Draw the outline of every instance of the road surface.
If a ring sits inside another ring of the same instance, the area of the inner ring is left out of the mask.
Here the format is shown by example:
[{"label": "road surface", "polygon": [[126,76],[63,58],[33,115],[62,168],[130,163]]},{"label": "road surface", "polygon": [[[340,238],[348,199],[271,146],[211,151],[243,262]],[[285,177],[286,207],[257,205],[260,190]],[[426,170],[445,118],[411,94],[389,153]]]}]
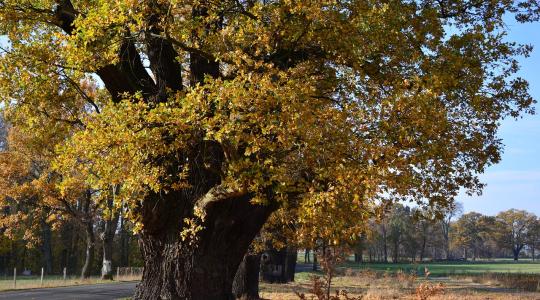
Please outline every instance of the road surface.
[{"label": "road surface", "polygon": [[79,300],[110,300],[126,298],[132,296],[137,282],[128,282],[124,283],[103,284],[89,285],[82,285],[65,287],[36,289],[31,289],[15,291],[0,292],[0,299],[21,300]]}]

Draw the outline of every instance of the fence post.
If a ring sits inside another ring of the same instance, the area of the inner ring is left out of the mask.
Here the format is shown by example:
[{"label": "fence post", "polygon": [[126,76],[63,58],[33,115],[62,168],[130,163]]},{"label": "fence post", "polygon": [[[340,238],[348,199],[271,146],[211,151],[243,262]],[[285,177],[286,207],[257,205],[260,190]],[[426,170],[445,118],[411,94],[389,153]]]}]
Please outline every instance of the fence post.
[{"label": "fence post", "polygon": [[17,274],[17,270],[18,269],[14,268],[14,277],[13,275],[14,289],[18,288],[17,287],[16,284]]},{"label": "fence post", "polygon": [[42,288],[43,286],[44,270],[44,269],[42,266],[41,270],[40,285]]},{"label": "fence post", "polygon": [[120,269],[121,268],[117,267],[117,277],[116,275],[117,281],[120,281]]},{"label": "fence post", "polygon": [[64,267],[63,272],[63,279],[65,283],[66,279],[66,272],[67,274],[66,270],[67,272],[66,267]]}]

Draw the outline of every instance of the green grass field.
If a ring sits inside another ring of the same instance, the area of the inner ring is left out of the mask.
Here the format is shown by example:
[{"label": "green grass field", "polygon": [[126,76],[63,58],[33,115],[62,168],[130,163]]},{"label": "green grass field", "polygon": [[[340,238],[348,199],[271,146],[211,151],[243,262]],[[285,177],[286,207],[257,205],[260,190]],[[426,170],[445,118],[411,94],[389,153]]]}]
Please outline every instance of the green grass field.
[{"label": "green grass field", "polygon": [[540,274],[540,263],[533,263],[529,261],[516,262],[510,261],[496,261],[494,262],[429,262],[413,264],[407,263],[400,263],[396,264],[390,263],[364,263],[360,264],[350,262],[345,264],[343,267],[355,269],[370,269],[380,271],[387,271],[394,272],[398,270],[402,270],[408,272],[416,270],[418,274],[424,274],[424,267],[428,268],[432,276],[442,276],[456,274],[477,274],[489,272],[492,273],[511,273],[534,274]]},{"label": "green grass field", "polygon": [[[428,268],[432,276],[441,276],[467,274],[472,275],[486,273],[511,273],[534,274],[540,274],[540,261],[533,261],[529,259],[520,259],[517,263],[510,259],[504,259],[484,260],[457,262],[425,262],[412,264],[412,263],[366,263],[356,263],[352,262],[353,258],[351,256],[348,262],[343,264],[343,268],[360,269],[369,269],[377,271],[384,271],[395,272],[399,270],[406,272],[410,272],[416,270],[419,275],[424,273],[424,267]],[[298,263],[304,263],[304,255],[301,251],[298,256]]]}]

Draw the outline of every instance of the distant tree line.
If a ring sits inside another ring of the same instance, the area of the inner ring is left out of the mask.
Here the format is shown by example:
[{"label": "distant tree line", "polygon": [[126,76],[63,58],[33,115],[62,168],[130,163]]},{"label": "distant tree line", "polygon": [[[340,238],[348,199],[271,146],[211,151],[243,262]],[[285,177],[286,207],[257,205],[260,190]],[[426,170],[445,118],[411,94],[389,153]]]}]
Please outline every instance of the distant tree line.
[{"label": "distant tree line", "polygon": [[493,217],[474,212],[463,213],[460,205],[445,211],[442,217],[436,218],[433,213],[417,208],[413,208],[401,205],[395,205],[384,219],[370,222],[368,231],[360,237],[354,247],[356,261],[385,262],[418,261],[431,260],[468,260],[502,258],[512,258],[516,260],[522,257],[526,257],[534,259],[538,256],[537,248],[540,240],[540,220],[535,214],[522,210],[512,209],[501,212]]},{"label": "distant tree line", "polygon": [[[46,274],[61,274],[65,267],[68,274],[80,274],[83,278],[95,273],[110,278],[114,267],[141,266],[142,264],[137,238],[132,232],[133,225],[125,220],[120,212],[112,215],[106,213],[106,207],[91,205],[83,199],[62,208],[68,213],[61,215],[47,213],[48,207],[43,205],[37,206],[34,193],[27,193],[29,184],[20,189],[9,189],[8,183],[16,179],[20,183],[37,181],[36,175],[40,173],[39,156],[31,157],[29,171],[17,167],[25,164],[21,161],[10,161],[9,142],[17,132],[11,131],[0,115],[0,190],[1,203],[0,212],[0,275],[10,275],[15,267],[19,272],[28,271],[36,275],[43,268]],[[25,197],[24,201],[14,201],[11,197]],[[103,268],[106,264],[110,268]]]},{"label": "distant tree line", "polygon": [[[45,221],[42,227],[36,228],[39,242],[34,243],[24,238],[24,229],[21,230],[17,238],[11,239],[0,233],[0,276],[11,274],[16,267],[19,273],[25,270],[29,271],[33,274],[38,274],[43,266],[45,274],[62,274],[64,267],[69,275],[80,275],[87,260],[91,257],[85,276],[102,274],[102,265],[104,254],[103,248],[108,243],[104,238],[104,225],[102,220],[95,219],[92,226],[94,237],[93,244],[88,253],[85,229],[75,220],[68,220],[57,228],[51,228]],[[124,223],[120,220],[120,225],[110,245],[113,250],[111,270],[115,271],[115,267],[142,266],[139,249],[137,243],[137,237],[131,233],[130,225]],[[17,207],[13,210],[23,209],[25,208]],[[6,213],[6,207],[3,212]]]}]

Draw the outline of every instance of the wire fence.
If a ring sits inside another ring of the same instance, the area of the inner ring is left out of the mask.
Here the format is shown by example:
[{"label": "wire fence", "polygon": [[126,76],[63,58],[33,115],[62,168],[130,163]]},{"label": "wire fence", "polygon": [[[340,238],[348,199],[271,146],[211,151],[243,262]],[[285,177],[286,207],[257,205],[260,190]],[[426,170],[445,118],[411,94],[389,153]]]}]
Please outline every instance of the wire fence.
[{"label": "wire fence", "polygon": [[[81,280],[80,274],[68,274],[67,269],[63,269],[62,274],[58,275],[51,275],[45,274],[43,267],[40,274],[32,274],[29,270],[20,271],[15,268],[9,272],[5,272],[3,276],[0,275],[0,291],[5,290],[27,289],[34,288],[41,288],[67,286],[83,284],[94,284],[111,282],[111,280],[104,280],[99,276],[92,276]],[[113,281],[137,281],[142,278],[143,268],[141,267],[117,267],[113,276]]]},{"label": "wire fence", "polygon": [[140,280],[142,277],[143,272],[143,268],[141,267],[118,267],[116,270],[116,276],[113,280],[122,281],[131,281]]}]

